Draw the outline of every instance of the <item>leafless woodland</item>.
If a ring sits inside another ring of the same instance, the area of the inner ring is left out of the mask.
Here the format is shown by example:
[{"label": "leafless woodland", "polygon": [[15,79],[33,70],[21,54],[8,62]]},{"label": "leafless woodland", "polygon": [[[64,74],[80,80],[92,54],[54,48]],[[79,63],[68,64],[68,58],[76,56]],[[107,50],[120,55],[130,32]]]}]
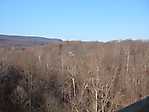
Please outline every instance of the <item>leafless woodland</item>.
[{"label": "leafless woodland", "polygon": [[114,112],[138,100],[143,98],[149,94],[149,42],[145,41],[136,41],[126,40],[121,42],[117,41],[107,42],[106,43],[98,42],[91,42],[69,41],[62,42],[57,44],[55,43],[43,46],[38,46],[26,48],[0,48],[0,112]]}]

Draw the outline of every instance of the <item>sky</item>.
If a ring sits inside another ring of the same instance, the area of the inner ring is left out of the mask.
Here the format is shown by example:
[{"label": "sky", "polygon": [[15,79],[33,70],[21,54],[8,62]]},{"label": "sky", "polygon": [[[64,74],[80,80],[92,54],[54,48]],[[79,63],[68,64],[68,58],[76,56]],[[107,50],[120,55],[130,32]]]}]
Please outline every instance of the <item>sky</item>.
[{"label": "sky", "polygon": [[66,40],[80,40],[101,41],[105,41],[121,39],[149,39],[149,0],[0,0],[0,34],[23,35],[41,36],[45,37],[54,38],[58,38]]}]

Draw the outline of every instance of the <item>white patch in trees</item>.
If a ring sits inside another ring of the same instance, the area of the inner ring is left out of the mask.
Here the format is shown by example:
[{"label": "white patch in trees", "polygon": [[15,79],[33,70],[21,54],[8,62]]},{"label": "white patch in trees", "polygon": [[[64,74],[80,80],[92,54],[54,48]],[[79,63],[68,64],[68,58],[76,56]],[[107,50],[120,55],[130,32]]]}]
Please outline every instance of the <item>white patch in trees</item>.
[{"label": "white patch in trees", "polygon": [[69,50],[68,55],[73,57],[74,56],[76,55],[71,51],[70,52]]},{"label": "white patch in trees", "polygon": [[127,59],[126,70],[127,74],[129,70],[129,65],[130,53],[128,49],[127,54]]},{"label": "white patch in trees", "polygon": [[76,91],[75,86],[75,80],[76,79],[72,78],[73,90],[74,97],[76,96],[76,92],[75,89]]},{"label": "white patch in trees", "polygon": [[47,70],[49,68],[49,64],[47,62],[46,66],[47,64]]},{"label": "white patch in trees", "polygon": [[41,62],[41,56],[39,54],[38,58],[40,64]]}]

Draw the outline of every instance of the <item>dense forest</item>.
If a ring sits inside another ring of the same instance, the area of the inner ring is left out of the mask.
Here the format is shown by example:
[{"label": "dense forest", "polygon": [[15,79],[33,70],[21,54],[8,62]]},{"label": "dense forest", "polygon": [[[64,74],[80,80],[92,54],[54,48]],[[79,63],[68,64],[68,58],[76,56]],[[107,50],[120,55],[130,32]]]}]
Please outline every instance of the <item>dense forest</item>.
[{"label": "dense forest", "polygon": [[0,112],[114,112],[128,105],[149,95],[149,42],[147,41],[135,40],[137,41],[127,40],[122,41],[100,42],[65,41],[58,43],[51,43],[41,46],[33,46],[25,48],[19,47],[1,47],[0,50]]}]

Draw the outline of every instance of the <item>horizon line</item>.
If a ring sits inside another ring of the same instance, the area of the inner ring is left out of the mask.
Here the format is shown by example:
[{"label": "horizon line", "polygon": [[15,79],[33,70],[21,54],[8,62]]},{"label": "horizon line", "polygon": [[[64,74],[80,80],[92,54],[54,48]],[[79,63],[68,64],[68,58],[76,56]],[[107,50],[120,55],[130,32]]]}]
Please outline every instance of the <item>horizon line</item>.
[{"label": "horizon line", "polygon": [[74,39],[66,39],[62,36],[46,36],[42,35],[44,36],[38,35],[34,35],[30,34],[32,35],[28,34],[30,35],[22,34],[8,34],[0,33],[0,35],[8,36],[12,36],[25,37],[31,37],[40,38],[55,39],[59,39],[63,41],[79,41],[94,42],[104,42],[119,41],[131,40],[135,41],[139,40],[144,41],[149,41],[149,37],[142,38],[138,36],[137,38],[135,35],[135,39],[133,36],[128,36],[117,39],[103,40],[90,40],[86,39],[88,40]]}]

